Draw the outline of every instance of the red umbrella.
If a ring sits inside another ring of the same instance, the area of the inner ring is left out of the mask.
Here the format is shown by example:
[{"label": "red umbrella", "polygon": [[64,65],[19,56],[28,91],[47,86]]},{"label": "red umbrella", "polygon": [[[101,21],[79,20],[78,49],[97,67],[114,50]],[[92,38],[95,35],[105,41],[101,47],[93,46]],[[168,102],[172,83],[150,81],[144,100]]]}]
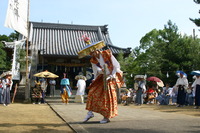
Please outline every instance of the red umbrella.
[{"label": "red umbrella", "polygon": [[157,77],[153,76],[152,77],[148,77],[147,80],[148,81],[161,82],[162,80]]}]

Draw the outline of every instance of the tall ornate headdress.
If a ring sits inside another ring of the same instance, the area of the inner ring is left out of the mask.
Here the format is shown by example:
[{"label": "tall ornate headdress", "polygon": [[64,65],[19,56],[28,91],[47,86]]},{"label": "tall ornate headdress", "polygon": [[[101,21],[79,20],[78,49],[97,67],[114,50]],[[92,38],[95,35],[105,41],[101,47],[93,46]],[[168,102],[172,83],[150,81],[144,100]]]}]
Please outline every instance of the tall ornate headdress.
[{"label": "tall ornate headdress", "polygon": [[82,35],[84,41],[87,45],[80,51],[78,53],[79,58],[82,58],[88,55],[92,52],[96,50],[98,50],[104,47],[105,46],[106,46],[103,41],[96,42],[91,44],[90,39],[85,33],[83,36]]}]

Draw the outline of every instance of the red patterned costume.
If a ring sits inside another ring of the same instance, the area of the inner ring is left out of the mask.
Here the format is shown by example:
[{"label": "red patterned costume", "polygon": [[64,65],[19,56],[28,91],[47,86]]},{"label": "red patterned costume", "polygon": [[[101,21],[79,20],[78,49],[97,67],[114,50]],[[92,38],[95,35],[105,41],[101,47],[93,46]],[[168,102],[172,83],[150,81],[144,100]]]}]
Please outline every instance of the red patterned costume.
[{"label": "red patterned costume", "polygon": [[[120,70],[120,66],[118,62],[112,54],[110,50],[109,49],[107,50],[101,51],[97,51],[96,53],[97,57],[92,55],[92,57],[90,61],[92,64],[95,79],[92,83],[88,88],[89,88],[88,101],[87,99],[86,109],[94,112],[99,113],[102,115],[106,118],[112,118],[118,115],[117,107],[117,103],[116,88],[120,88],[123,84],[123,81],[122,76],[123,72]],[[103,67],[106,63],[107,65],[106,71],[107,79],[107,89],[104,88],[103,71]]]}]

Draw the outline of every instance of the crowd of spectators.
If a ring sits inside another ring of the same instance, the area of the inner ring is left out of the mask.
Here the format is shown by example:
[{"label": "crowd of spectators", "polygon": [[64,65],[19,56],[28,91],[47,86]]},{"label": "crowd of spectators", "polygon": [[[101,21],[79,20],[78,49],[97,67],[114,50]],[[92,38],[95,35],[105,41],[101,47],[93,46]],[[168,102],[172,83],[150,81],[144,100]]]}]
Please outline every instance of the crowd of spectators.
[{"label": "crowd of spectators", "polygon": [[193,83],[191,82],[188,83],[187,77],[183,75],[185,74],[180,73],[179,77],[175,85],[171,85],[168,83],[164,84],[166,85],[162,87],[160,87],[156,84],[146,84],[145,78],[139,78],[135,79],[135,84],[133,88],[126,89],[122,89],[121,91],[120,100],[121,98],[121,103],[125,105],[134,104],[138,106],[140,106],[143,104],[148,104],[167,105],[176,105],[176,107],[193,106],[195,105],[194,109],[198,109],[200,105],[200,94],[199,90],[200,84],[200,80],[199,75],[194,76],[195,80]]}]

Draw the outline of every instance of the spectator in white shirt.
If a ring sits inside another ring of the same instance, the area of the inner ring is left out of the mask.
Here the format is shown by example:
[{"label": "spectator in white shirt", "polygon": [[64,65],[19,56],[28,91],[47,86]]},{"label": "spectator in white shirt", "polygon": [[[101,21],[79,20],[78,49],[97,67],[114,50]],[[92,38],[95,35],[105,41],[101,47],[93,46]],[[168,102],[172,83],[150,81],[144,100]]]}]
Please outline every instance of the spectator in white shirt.
[{"label": "spectator in white shirt", "polygon": [[183,107],[183,106],[185,103],[186,94],[186,90],[188,87],[188,81],[186,76],[183,76],[183,74],[181,71],[180,76],[177,80],[177,81],[174,87],[177,88],[178,88],[177,103],[177,107]]}]

